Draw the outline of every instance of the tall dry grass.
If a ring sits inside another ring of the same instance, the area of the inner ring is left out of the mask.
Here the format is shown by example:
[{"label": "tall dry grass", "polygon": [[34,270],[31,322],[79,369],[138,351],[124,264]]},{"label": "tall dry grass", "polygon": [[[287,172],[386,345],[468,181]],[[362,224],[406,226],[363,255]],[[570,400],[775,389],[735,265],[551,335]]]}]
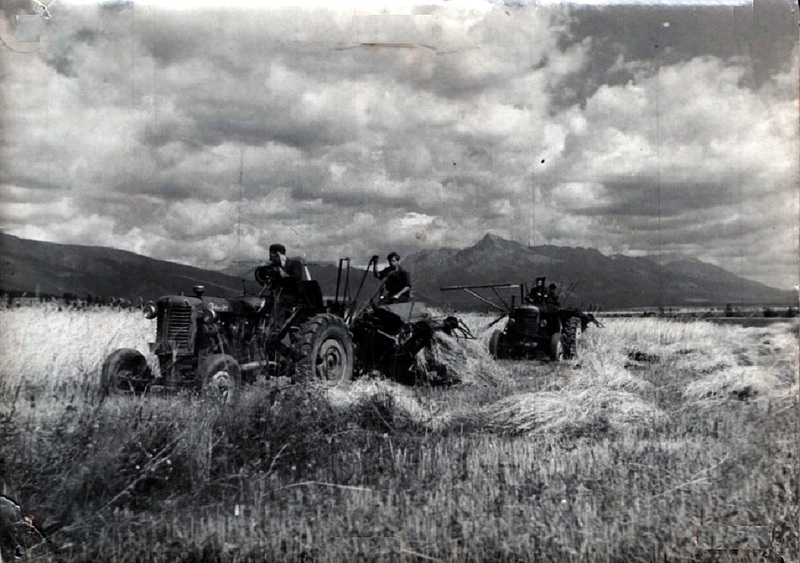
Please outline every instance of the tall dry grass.
[{"label": "tall dry grass", "polygon": [[466,342],[440,341],[438,352],[462,377],[451,387],[406,387],[376,377],[342,385],[295,386],[281,380],[261,382],[247,389],[237,410],[222,409],[191,395],[101,400],[93,390],[103,355],[119,345],[145,350],[153,328],[137,316],[121,312],[57,312],[1,310],[0,399],[0,476],[28,513],[34,514],[65,561],[296,561],[423,561],[681,560],[704,554],[696,533],[711,526],[768,526],[775,532],[770,552],[795,561],[798,553],[797,376],[797,325],[750,328],[646,319],[609,319],[605,327],[580,334],[580,357],[557,365],[538,361],[492,361],[485,349],[491,317],[467,318],[479,339]]},{"label": "tall dry grass", "polygon": [[153,322],[145,319],[140,311],[102,307],[81,310],[60,310],[45,306],[35,307],[7,308],[0,309],[0,370],[4,384],[13,386],[23,382],[40,387],[50,388],[79,382],[101,366],[106,356],[115,349],[125,347],[134,348],[145,354],[149,351],[147,343],[155,339],[155,328]]}]

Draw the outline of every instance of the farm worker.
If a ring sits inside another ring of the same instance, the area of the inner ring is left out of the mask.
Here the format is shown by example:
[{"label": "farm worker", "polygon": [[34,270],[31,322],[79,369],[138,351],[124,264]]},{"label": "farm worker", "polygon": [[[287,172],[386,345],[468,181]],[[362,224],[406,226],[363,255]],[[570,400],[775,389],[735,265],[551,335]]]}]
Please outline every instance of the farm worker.
[{"label": "farm worker", "polygon": [[269,247],[269,277],[272,278],[274,289],[281,288],[283,296],[288,296],[296,297],[300,292],[300,283],[304,277],[304,267],[301,261],[296,259],[290,259],[286,257],[286,249],[284,245],[275,243]]},{"label": "farm worker", "polygon": [[535,280],[535,284],[529,293],[526,300],[531,303],[539,305],[543,303],[544,301],[546,291],[545,286],[546,277],[536,277]]},{"label": "farm worker", "polygon": [[547,292],[544,298],[544,302],[548,304],[552,304],[558,306],[559,304],[559,298],[557,292],[557,285],[554,283],[549,284]]},{"label": "farm worker", "polygon": [[257,281],[269,289],[275,291],[272,303],[272,317],[277,327],[281,327],[286,320],[288,311],[294,307],[299,301],[303,301],[303,279],[309,279],[304,265],[300,260],[287,258],[285,245],[276,243],[269,246],[269,263],[256,269],[255,276]]},{"label": "farm worker", "polygon": [[384,280],[384,285],[388,295],[382,301],[387,304],[404,302],[408,302],[411,298],[411,286],[410,277],[407,271],[400,266],[400,255],[396,252],[392,252],[386,257],[390,265],[379,272],[377,268],[378,256],[373,256],[372,263],[374,276],[380,280]]}]

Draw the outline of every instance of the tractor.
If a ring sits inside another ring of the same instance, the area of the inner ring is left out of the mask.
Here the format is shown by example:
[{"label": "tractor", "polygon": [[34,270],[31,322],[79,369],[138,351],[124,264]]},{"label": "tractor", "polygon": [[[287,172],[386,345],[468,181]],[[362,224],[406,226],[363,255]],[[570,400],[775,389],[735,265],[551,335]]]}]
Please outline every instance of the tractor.
[{"label": "tractor", "polygon": [[366,374],[376,371],[401,383],[413,385],[424,381],[431,384],[446,384],[454,381],[446,366],[438,362],[431,352],[437,332],[467,338],[474,338],[468,328],[454,316],[438,318],[432,316],[423,302],[411,302],[384,304],[373,302],[354,317],[351,327],[356,350],[356,364],[358,372]]},{"label": "tractor", "polygon": [[[258,294],[226,298],[207,296],[202,285],[195,286],[191,295],[166,295],[144,306],[145,317],[156,321],[156,340],[148,346],[159,362],[154,374],[143,353],[130,348],[114,350],[105,360],[100,374],[103,393],[141,394],[148,390],[167,389],[197,389],[225,403],[236,403],[242,383],[254,383],[260,376],[275,377],[286,376],[295,381],[318,380],[349,380],[356,376],[377,371],[402,381],[413,383],[418,379],[414,361],[424,348],[431,346],[434,332],[469,332],[456,318],[437,319],[430,315],[423,303],[382,304],[376,294],[366,305],[358,306],[358,293],[352,300],[349,295],[350,258],[339,259],[335,297],[324,300],[319,281],[311,279],[307,268],[303,266],[303,279],[297,283],[299,290],[287,296],[266,265],[255,269],[255,277],[262,289]],[[363,288],[370,262],[358,290]]]},{"label": "tractor", "polygon": [[[546,358],[553,361],[577,357],[577,337],[579,329],[584,331],[590,322],[602,327],[591,313],[585,313],[576,307],[567,308],[559,307],[557,298],[551,302],[531,298],[524,283],[504,283],[483,285],[442,287],[442,291],[463,290],[501,312],[500,316],[489,325],[491,326],[507,318],[504,328],[494,330],[489,341],[489,351],[495,359],[515,359]],[[515,294],[508,304],[497,289],[519,289],[519,305]],[[492,290],[502,306],[486,298],[475,290]]]},{"label": "tractor", "polygon": [[[437,361],[432,352],[437,334],[446,334],[459,338],[474,339],[472,333],[464,323],[454,316],[437,317],[432,314],[424,302],[414,300],[395,302],[383,294],[386,281],[382,282],[374,293],[363,304],[358,301],[371,267],[378,257],[374,255],[367,264],[355,297],[351,299],[348,292],[350,267],[348,258],[342,302],[349,304],[342,313],[353,338],[356,374],[361,376],[377,373],[404,384],[414,385],[423,382],[430,384],[446,384],[455,381],[447,366]],[[337,277],[337,299],[339,291],[339,277]],[[343,269],[340,261],[340,276]]]}]

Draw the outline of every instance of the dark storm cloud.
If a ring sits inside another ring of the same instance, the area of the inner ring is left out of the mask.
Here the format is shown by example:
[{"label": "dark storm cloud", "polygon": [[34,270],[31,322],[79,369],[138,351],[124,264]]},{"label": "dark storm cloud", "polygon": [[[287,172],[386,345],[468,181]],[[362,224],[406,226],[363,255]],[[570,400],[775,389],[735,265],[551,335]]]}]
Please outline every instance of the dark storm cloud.
[{"label": "dark storm cloud", "polygon": [[171,181],[160,179],[155,182],[143,183],[139,184],[136,191],[143,195],[157,196],[166,201],[175,201],[198,196],[198,186],[188,181],[182,181],[178,179]]},{"label": "dark storm cloud", "polygon": [[103,0],[97,3],[102,12],[106,14],[112,14],[116,15],[124,11],[128,11],[135,6],[134,0]]},{"label": "dark storm cloud", "polygon": [[9,167],[4,171],[0,171],[0,185],[25,186],[27,193],[39,192],[44,197],[53,197],[46,194],[53,191],[62,190],[64,187],[63,181],[59,176],[54,169],[48,172],[44,172],[40,169]]},{"label": "dark storm cloud", "polygon": [[210,37],[209,26],[188,25],[193,18],[182,13],[166,12],[152,18],[148,21],[143,23],[139,36],[139,42],[145,53],[154,59],[160,67],[165,67],[195,58],[204,48],[208,48]]},{"label": "dark storm cloud", "polygon": [[77,76],[76,61],[75,62],[76,51],[79,51],[85,46],[91,47],[96,45],[100,33],[96,30],[89,27],[80,27],[73,32],[63,36],[60,36],[58,40],[54,42],[53,48],[45,59],[58,73],[68,77],[73,77]]},{"label": "dark storm cloud", "polygon": [[672,183],[667,180],[658,183],[652,179],[648,181],[626,182],[608,182],[604,184],[605,195],[608,199],[600,205],[582,207],[578,205],[573,208],[573,212],[584,215],[613,215],[663,217],[681,216],[685,212],[700,208],[710,209],[727,206],[743,201],[743,196],[733,183],[736,178],[730,177],[731,182],[688,182]]},{"label": "dark storm cloud", "polygon": [[419,205],[413,196],[400,194],[384,193],[378,191],[336,192],[327,193],[319,189],[319,185],[304,185],[292,189],[292,195],[299,200],[318,200],[326,204],[335,204],[344,208],[355,208],[390,207],[397,212],[412,211],[419,211]]},{"label": "dark storm cloud", "polygon": [[713,57],[724,60],[746,57],[749,61],[750,83],[759,86],[777,73],[787,72],[792,66],[792,52],[797,46],[796,9],[790,0],[776,0],[735,6],[720,6],[708,5],[683,8],[666,5],[613,5],[598,7],[577,7],[572,10],[571,30],[575,37],[590,37],[592,41],[592,60],[584,75],[572,75],[567,82],[574,97],[554,97],[557,107],[584,102],[603,85],[623,84],[633,78],[633,73],[619,66],[619,60],[650,65],[670,65],[691,60],[696,57]]},{"label": "dark storm cloud", "polygon": [[194,121],[196,138],[205,145],[215,145],[224,142],[236,142],[252,146],[274,141],[289,146],[306,149],[342,143],[351,138],[353,132],[346,123],[338,123],[333,120],[325,119],[318,120],[300,115],[290,109],[255,107],[250,117],[242,113],[240,108],[230,108],[228,112],[224,108],[203,112],[201,108],[195,107],[187,111],[187,116]]}]

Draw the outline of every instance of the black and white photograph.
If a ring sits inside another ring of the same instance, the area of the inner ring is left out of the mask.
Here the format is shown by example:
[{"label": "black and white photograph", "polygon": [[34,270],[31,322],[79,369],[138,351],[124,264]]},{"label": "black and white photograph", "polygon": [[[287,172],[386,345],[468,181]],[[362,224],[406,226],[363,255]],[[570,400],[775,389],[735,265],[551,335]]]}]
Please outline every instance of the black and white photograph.
[{"label": "black and white photograph", "polygon": [[800,60],[796,0],[545,1],[509,0],[354,1],[286,0],[0,0],[0,562],[389,562],[800,561],[800,316]]}]

